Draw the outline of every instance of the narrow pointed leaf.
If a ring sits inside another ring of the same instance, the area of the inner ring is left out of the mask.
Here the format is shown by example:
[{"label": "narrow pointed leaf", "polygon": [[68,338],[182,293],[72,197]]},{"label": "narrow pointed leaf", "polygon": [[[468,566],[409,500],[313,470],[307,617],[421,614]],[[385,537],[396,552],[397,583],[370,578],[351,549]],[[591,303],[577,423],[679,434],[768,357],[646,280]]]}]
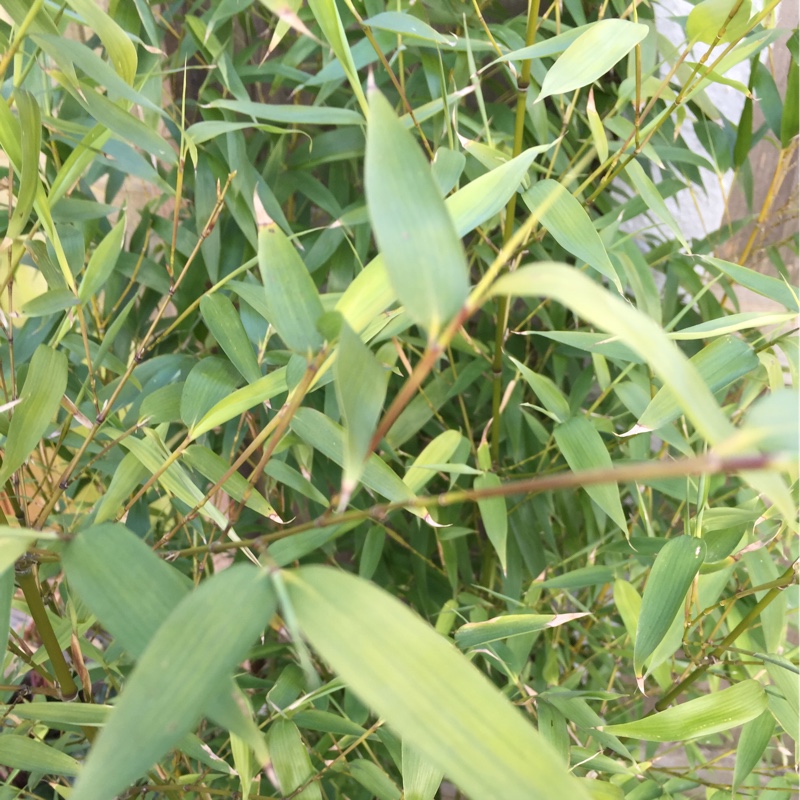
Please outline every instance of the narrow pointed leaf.
[{"label": "narrow pointed leaf", "polygon": [[670,742],[683,741],[724,731],[744,724],[757,717],[767,708],[767,698],[763,687],[756,680],[746,680],[733,686],[687,702],[634,722],[603,726],[603,731],[614,735],[652,741]]},{"label": "narrow pointed leaf", "polygon": [[637,629],[634,654],[634,664],[636,675],[641,676],[644,663],[656,649],[669,630],[676,616],[683,606],[688,591],[704,560],[706,548],[704,540],[688,536],[679,536],[667,541],[658,554],[644,590]]},{"label": "narrow pointed leaf", "polygon": [[637,194],[642,198],[648,207],[659,220],[667,225],[676,238],[687,251],[690,249],[681,229],[652,180],[647,175],[641,165],[635,160],[631,160],[624,169],[633,185]]},{"label": "narrow pointed leaf", "polygon": [[[267,575],[250,565],[237,565],[209,579],[180,601],[151,639],[127,682],[110,720],[91,749],[84,768],[72,794],[73,800],[110,800],[129,785],[175,745],[197,724],[203,711],[196,699],[217,692],[220,684],[224,684],[272,615],[277,604]],[[131,741],[138,742],[134,751],[128,746]]]},{"label": "narrow pointed leaf", "polygon": [[612,282],[622,295],[622,286],[598,233],[581,203],[557,181],[548,179],[539,181],[530,188],[522,197],[531,211],[536,212],[540,207],[544,209],[539,216],[541,223],[564,249],[587,263]]},{"label": "narrow pointed leaf", "polygon": [[[686,35],[690,42],[700,41],[707,44],[716,43],[718,35],[720,43],[737,42],[747,31],[751,9],[750,0],[744,0],[739,5],[739,0],[704,0],[692,8],[686,21]],[[730,14],[738,3],[738,8],[733,18],[729,20]]]},{"label": "narrow pointed leaf", "polygon": [[409,468],[402,481],[415,493],[419,493],[436,474],[436,470],[428,466],[447,464],[464,438],[458,431],[450,430],[444,432],[433,439],[420,453]]},{"label": "narrow pointed leaf", "polygon": [[218,292],[211,295],[205,295],[200,301],[200,310],[204,320],[215,339],[236,368],[251,385],[259,380],[262,376],[255,354],[240,317],[231,301],[227,296]]},{"label": "narrow pointed leaf", "polygon": [[736,751],[736,758],[732,788],[734,793],[760,761],[775,729],[775,720],[767,708],[758,716],[748,722],[743,726]]},{"label": "narrow pointed leaf", "polygon": [[259,230],[258,241],[258,261],[264,286],[266,303],[269,314],[269,321],[289,348],[304,355],[318,350],[322,344],[322,337],[316,327],[317,321],[324,311],[314,282],[293,244],[275,223],[270,222]]},{"label": "narrow pointed leaf", "polygon": [[467,263],[460,240],[433,178],[430,167],[410,132],[405,129],[384,97],[377,90],[371,95],[365,168],[366,195],[371,223],[393,288],[411,318],[433,335],[464,305],[469,289]]},{"label": "narrow pointed leaf", "polygon": [[[553,432],[558,447],[571,469],[577,471],[592,469],[612,469],[612,462],[601,436],[586,416],[580,415],[556,426]],[[627,533],[627,523],[620,499],[618,484],[610,483],[583,487],[586,492],[623,532]]]},{"label": "narrow pointed leaf", "polygon": [[22,735],[4,734],[0,736],[0,761],[4,766],[16,769],[47,774],[62,775],[74,777],[80,774],[80,764],[72,757],[42,742]]},{"label": "narrow pointed leaf", "polygon": [[343,499],[348,498],[356,486],[362,472],[372,436],[376,428],[384,402],[389,373],[346,322],[342,324],[334,369],[336,395],[345,424],[345,439],[342,492]]},{"label": "narrow pointed leaf", "polygon": [[617,19],[605,19],[592,24],[567,48],[550,69],[545,77],[537,102],[552,95],[566,93],[591,84],[610,70],[640,42],[646,37],[649,29],[645,25]]},{"label": "narrow pointed leaf", "polygon": [[[508,514],[505,497],[499,496],[495,497],[485,497],[477,501],[480,514],[486,534],[496,553],[504,574],[507,572],[507,548],[508,526]],[[474,478],[473,488],[477,491],[501,487],[502,483],[499,477],[491,472]]]},{"label": "narrow pointed leaf", "polygon": [[[15,238],[22,232],[30,216],[36,196],[41,184],[39,176],[39,161],[41,142],[41,123],[39,107],[33,96],[28,91],[18,91],[14,94],[19,116],[19,131],[21,135],[21,160],[20,187],[6,233],[7,238]],[[8,131],[6,135],[13,135],[12,131]]]},{"label": "narrow pointed leaf", "polygon": [[565,422],[569,419],[571,412],[567,399],[550,378],[545,375],[536,373],[532,370],[511,356],[508,356],[535,394],[538,402],[560,422]]},{"label": "narrow pointed leaf", "polygon": [[582,800],[586,797],[563,764],[516,708],[446,640],[402,603],[366,581],[322,566],[306,567],[285,574],[287,590],[304,636],[345,682],[411,746],[416,748],[467,794],[474,797],[502,797],[508,800],[559,800],[565,797]]},{"label": "narrow pointed leaf", "polygon": [[13,566],[16,560],[26,552],[28,548],[38,540],[52,540],[57,539],[57,535],[44,531],[38,531],[27,528],[15,528],[5,525],[0,525],[0,575]]},{"label": "narrow pointed leaf", "polygon": [[482,622],[465,624],[456,631],[455,638],[456,644],[462,649],[481,647],[487,644],[511,637],[530,633],[559,626],[580,618],[586,616],[588,612],[562,614],[512,614],[498,617]]},{"label": "narrow pointed leaf", "polygon": [[364,20],[363,24],[377,30],[382,30],[401,35],[446,46],[451,46],[455,44],[455,39],[443,35],[418,18],[407,13],[386,11]]},{"label": "narrow pointed leaf", "polygon": [[82,281],[78,291],[78,296],[81,302],[85,303],[100,291],[114,270],[122,247],[125,229],[125,219],[124,215],[96,247],[89,261]]},{"label": "narrow pointed leaf", "polygon": [[30,362],[27,375],[20,394],[20,402],[15,408],[9,426],[3,461],[0,470],[0,485],[4,484],[14,471],[18,469],[34,450],[45,433],[58,409],[67,384],[67,359],[64,353],[43,344],[36,348]]},{"label": "narrow pointed leaf", "polygon": [[197,363],[192,369],[187,377],[181,399],[180,409],[181,417],[186,425],[191,428],[219,403],[233,394],[241,380],[239,374],[228,360],[218,357],[210,356]]}]

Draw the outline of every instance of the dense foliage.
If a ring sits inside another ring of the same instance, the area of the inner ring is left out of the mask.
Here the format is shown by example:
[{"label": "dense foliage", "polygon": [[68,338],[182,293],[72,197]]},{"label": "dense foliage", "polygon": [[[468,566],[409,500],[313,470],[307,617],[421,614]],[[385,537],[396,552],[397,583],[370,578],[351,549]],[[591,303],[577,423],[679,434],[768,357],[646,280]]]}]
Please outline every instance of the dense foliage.
[{"label": "dense foliage", "polygon": [[[703,0],[679,20],[686,40],[672,43],[646,4],[349,0],[228,0],[201,2],[0,0],[0,145],[2,149],[0,409],[0,622],[8,629],[0,752],[5,797],[109,799],[115,796],[353,798],[528,798],[789,797],[797,787],[792,767],[798,728],[797,551],[797,294],[785,257],[797,254],[797,240],[773,243],[763,236],[777,210],[774,190],[798,153],[798,36],[775,27],[777,2]],[[707,183],[734,172],[752,204],[751,150],[763,141],[780,153],[767,197],[748,217],[688,239],[669,198],[703,206]],[[745,96],[741,119],[730,122],[711,99],[721,84]],[[767,310],[741,310],[752,293],[766,299]],[[751,75],[747,85],[728,74],[737,65]],[[788,76],[773,69],[788,48]]]}]

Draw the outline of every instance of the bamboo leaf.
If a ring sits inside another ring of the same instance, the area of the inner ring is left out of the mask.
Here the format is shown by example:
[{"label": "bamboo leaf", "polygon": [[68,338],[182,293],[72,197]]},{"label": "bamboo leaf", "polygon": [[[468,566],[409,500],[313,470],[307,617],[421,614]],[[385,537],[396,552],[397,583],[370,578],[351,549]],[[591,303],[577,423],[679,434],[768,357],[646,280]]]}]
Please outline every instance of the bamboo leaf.
[{"label": "bamboo leaf", "polygon": [[[291,795],[302,800],[321,800],[322,796],[319,782],[310,782],[315,774],[308,752],[297,727],[290,719],[277,719],[271,725],[267,734],[267,744],[270,754],[273,768],[278,779],[280,790],[284,796]],[[306,783],[310,784],[298,794],[292,794]]]},{"label": "bamboo leaf", "polygon": [[649,209],[654,213],[657,218],[667,225],[676,238],[688,252],[690,248],[680,227],[667,207],[657,188],[653,182],[647,175],[641,165],[635,160],[631,160],[625,168],[625,172],[633,185],[636,192],[644,201]]},{"label": "bamboo leaf", "polygon": [[247,100],[215,100],[207,104],[207,108],[217,108],[231,111],[271,122],[296,125],[324,125],[337,126],[364,125],[364,118],[358,112],[348,109],[325,106],[297,105],[293,104],[285,105],[266,103],[259,103]]},{"label": "bamboo leaf", "polygon": [[[744,0],[739,4],[739,0],[704,0],[691,9],[686,22],[686,36],[692,42],[699,41],[707,44],[737,42],[748,30],[751,10],[750,0]],[[729,20],[730,15],[737,3],[738,7],[733,18]]]},{"label": "bamboo leaf", "polygon": [[[20,153],[19,167],[20,171],[20,186],[13,212],[8,224],[6,236],[15,239],[23,230],[30,216],[37,193],[41,187],[39,175],[39,161],[41,142],[41,122],[39,108],[33,96],[27,91],[17,90],[14,96],[19,115]],[[9,135],[13,135],[13,131],[8,131],[4,139]]]},{"label": "bamboo leaf", "polygon": [[127,84],[132,85],[136,77],[137,65],[137,59],[136,48],[124,30],[92,0],[68,0],[68,4],[85,20],[88,25],[98,36],[103,44],[116,71]]},{"label": "bamboo leaf", "polygon": [[[586,416],[581,415],[559,424],[553,430],[556,442],[567,463],[573,471],[592,469],[612,469],[612,462],[607,449],[599,433]],[[583,487],[587,493],[627,536],[627,521],[621,504],[618,484],[611,483]]]},{"label": "bamboo leaf", "polygon": [[403,794],[404,800],[434,800],[435,795],[440,786],[443,777],[442,773],[414,748],[403,739],[402,746],[402,762]]},{"label": "bamboo leaf", "polygon": [[[743,376],[759,367],[759,361],[752,347],[741,339],[731,336],[726,336],[714,340],[689,360],[713,393],[728,386]],[[681,414],[680,405],[670,387],[666,386],[660,389],[640,417],[635,428],[629,433],[655,430],[671,422]]]},{"label": "bamboo leaf", "polygon": [[[181,600],[152,637],[126,684],[112,717],[92,747],[81,775],[72,792],[73,800],[110,800],[144,772],[194,727],[203,712],[196,699],[212,695],[226,681],[274,612],[277,603],[268,577],[256,568],[243,564],[234,566],[208,579]],[[138,742],[135,751],[128,746],[131,741]]]},{"label": "bamboo leaf", "polygon": [[603,731],[614,735],[652,741],[670,742],[683,741],[724,731],[742,725],[759,716],[766,709],[767,699],[763,687],[756,680],[746,680],[733,686],[687,702],[634,722],[603,726]]},{"label": "bamboo leaf", "polygon": [[3,461],[0,470],[0,485],[4,484],[32,453],[44,435],[60,405],[61,399],[66,389],[68,364],[64,353],[42,344],[37,347],[31,359],[26,378],[19,396],[20,402],[14,410],[9,426]]},{"label": "bamboo leaf", "polygon": [[289,348],[303,355],[315,352],[322,346],[323,340],[316,327],[323,310],[316,287],[306,267],[292,243],[274,222],[260,226],[258,237],[258,261],[264,287],[269,321]]},{"label": "bamboo leaf", "polygon": [[366,194],[371,223],[393,289],[409,316],[433,337],[465,302],[469,289],[467,265],[462,246],[431,173],[430,167],[412,136],[399,121],[385,98],[377,90],[371,95],[365,167]]},{"label": "bamboo leaf", "polygon": [[[496,553],[504,575],[507,571],[508,514],[505,497],[500,496],[494,497],[485,497],[477,501],[479,510],[486,534]],[[486,473],[475,478],[473,488],[478,491],[497,488],[502,485],[500,478],[492,473]]]},{"label": "bamboo leaf", "polygon": [[537,102],[552,95],[566,93],[593,83],[611,69],[648,35],[648,26],[619,19],[604,19],[592,24],[571,43],[546,74]]},{"label": "bamboo leaf", "polygon": [[446,46],[455,46],[455,38],[450,38],[441,34],[420,19],[407,13],[386,11],[364,20],[363,24],[377,30],[382,30],[419,40]]},{"label": "bamboo leaf", "polygon": [[187,377],[181,399],[180,414],[187,427],[192,428],[215,406],[233,394],[241,380],[240,376],[228,360],[212,356],[202,360],[194,366]]},{"label": "bamboo leaf", "polygon": [[38,540],[57,540],[57,535],[44,531],[38,531],[26,528],[16,528],[5,525],[0,525],[0,575],[4,574],[7,570],[14,566],[15,561],[26,552],[28,548]]},{"label": "bamboo leaf", "polygon": [[726,274],[736,283],[776,302],[794,312],[800,311],[800,305],[795,291],[783,281],[746,267],[709,256],[703,256],[699,259],[704,263]]},{"label": "bamboo leaf", "polygon": [[561,614],[511,614],[493,618],[484,622],[468,623],[460,627],[455,633],[455,642],[459,648],[466,649],[479,647],[508,638],[559,626],[588,615],[588,612]]},{"label": "bamboo leaf", "polygon": [[620,280],[610,260],[598,233],[581,203],[565,188],[557,181],[548,179],[539,181],[523,194],[523,199],[530,210],[538,215],[542,224],[563,248],[587,263],[612,282],[621,295],[623,291]]},{"label": "bamboo leaf", "polygon": [[3,734],[0,738],[0,763],[7,767],[47,774],[62,775],[73,777],[79,775],[81,765],[72,757],[44,743],[23,735]]},{"label": "bamboo leaf", "polygon": [[85,303],[92,297],[98,293],[111,275],[117,263],[123,243],[126,219],[124,215],[96,247],[89,261],[78,291],[78,297],[81,303]]},{"label": "bamboo leaf", "polygon": [[[454,647],[398,600],[357,577],[324,567],[312,566],[285,573],[286,587],[303,634],[326,661],[406,742],[421,752],[466,793],[475,797],[501,797],[511,800],[559,800],[566,797],[582,800],[585,796],[559,759],[524,718]],[[435,706],[437,714],[428,713]]]},{"label": "bamboo leaf", "polygon": [[239,315],[230,299],[221,292],[203,296],[200,303],[200,311],[213,336],[236,368],[249,384],[253,384],[262,377],[258,362]]},{"label": "bamboo leaf", "polygon": [[688,592],[704,560],[706,548],[704,540],[688,536],[680,536],[668,540],[657,555],[643,594],[637,629],[634,653],[634,666],[637,678],[641,677],[643,664],[654,652],[671,627],[676,616],[683,606]]},{"label": "bamboo leaf", "polygon": [[544,407],[558,422],[565,422],[569,419],[571,412],[567,399],[550,378],[545,375],[538,374],[511,356],[508,356]]},{"label": "bamboo leaf", "polygon": [[732,790],[735,794],[737,789],[748,776],[760,761],[775,729],[775,721],[770,711],[766,709],[758,716],[745,723],[742,729],[736,751],[736,759],[732,786]]},{"label": "bamboo leaf", "polygon": [[436,470],[432,466],[447,464],[464,438],[458,431],[449,430],[440,434],[426,445],[408,469],[402,481],[415,493],[419,493],[436,474]]},{"label": "bamboo leaf", "polygon": [[345,507],[361,476],[369,450],[369,444],[378,422],[385,397],[389,373],[345,321],[342,325],[334,369],[336,394],[345,424],[345,440],[342,485],[340,508]]}]

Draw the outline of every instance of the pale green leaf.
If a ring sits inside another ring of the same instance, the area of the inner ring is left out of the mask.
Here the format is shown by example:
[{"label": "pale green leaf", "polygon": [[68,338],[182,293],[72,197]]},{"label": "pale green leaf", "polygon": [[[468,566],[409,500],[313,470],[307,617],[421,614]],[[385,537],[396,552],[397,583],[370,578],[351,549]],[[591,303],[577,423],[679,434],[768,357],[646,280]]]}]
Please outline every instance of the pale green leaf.
[{"label": "pale green leaf", "polygon": [[[505,497],[498,496],[478,498],[477,503],[486,534],[496,553],[504,574],[507,572],[507,548],[508,526],[508,514]],[[478,491],[499,488],[502,484],[499,477],[492,473],[486,473],[475,478],[473,488]]]},{"label": "pale green leaf", "polygon": [[458,431],[449,430],[440,434],[427,444],[416,458],[404,476],[403,481],[414,493],[419,493],[436,474],[436,469],[431,467],[440,467],[447,464],[464,438]]},{"label": "pale green leaf", "polygon": [[434,336],[463,305],[469,290],[467,263],[461,243],[432,175],[430,167],[411,134],[400,122],[386,99],[377,90],[371,95],[365,166],[366,194],[371,223],[392,287],[411,318]]},{"label": "pale green leaf", "polygon": [[122,217],[106,236],[102,239],[95,249],[86,268],[78,293],[81,303],[85,303],[100,291],[114,270],[122,247],[125,230],[125,216]]},{"label": "pale green leaf", "polygon": [[403,739],[402,746],[402,764],[403,794],[404,800],[434,800],[435,795],[441,784],[443,774],[424,757]]},{"label": "pale green leaf", "polygon": [[[576,471],[595,469],[612,470],[612,461],[600,434],[587,417],[582,415],[559,424],[553,430],[553,435],[560,450],[571,470]],[[621,504],[618,483],[587,485],[584,490],[627,536],[627,521]]]},{"label": "pale green leaf", "polygon": [[736,751],[736,759],[732,787],[734,793],[760,761],[775,729],[775,720],[768,709],[746,723],[742,729]]},{"label": "pale green leaf", "polygon": [[0,763],[7,767],[47,774],[71,776],[76,776],[80,774],[80,764],[72,757],[40,741],[21,735],[7,733],[0,736]]},{"label": "pale green leaf", "polygon": [[585,795],[565,767],[517,709],[446,640],[398,600],[369,583],[331,568],[312,566],[285,574],[286,587],[301,629],[313,647],[373,710],[382,717],[410,746],[416,748],[463,791],[474,797],[501,797],[505,800],[584,800]]},{"label": "pale green leaf", "polygon": [[[216,693],[220,684],[226,681],[274,612],[276,601],[268,576],[251,565],[236,565],[210,578],[182,599],[154,634],[128,680],[110,720],[93,745],[72,795],[73,800],[110,800],[128,786],[174,746],[198,723],[203,708],[196,700]],[[129,742],[137,742],[137,747],[132,749]]]},{"label": "pale green leaf", "polygon": [[[699,41],[707,44],[736,42],[747,32],[751,9],[750,0],[703,0],[692,8],[686,21],[686,36],[692,42]],[[735,16],[730,20],[730,14],[738,4]]]},{"label": "pale green leaf", "polygon": [[228,360],[213,355],[201,360],[192,368],[187,377],[181,399],[180,414],[185,424],[191,428],[219,403],[233,394],[241,381],[240,374]]},{"label": "pale green leaf", "polygon": [[[16,238],[23,230],[30,216],[37,193],[41,188],[39,173],[39,162],[41,142],[41,123],[39,107],[34,97],[27,91],[17,90],[14,95],[19,116],[20,150],[20,187],[6,233],[7,238]],[[8,131],[4,139],[9,135],[13,135],[13,131]]]},{"label": "pale green leaf", "polygon": [[551,415],[559,422],[564,422],[569,419],[571,412],[567,399],[550,378],[543,374],[538,374],[511,356],[508,356],[535,394],[538,400]]},{"label": "pale green leaf", "polygon": [[424,41],[446,46],[451,46],[455,45],[455,39],[445,36],[432,28],[420,19],[407,13],[386,11],[364,20],[363,24],[377,30],[381,30]]},{"label": "pale green leaf", "polygon": [[14,409],[9,426],[2,465],[0,469],[0,485],[4,484],[32,453],[44,435],[58,409],[67,385],[68,362],[64,353],[43,344],[37,347],[31,359],[26,377],[19,396],[20,402]]},{"label": "pale green leaf", "polygon": [[746,680],[728,688],[714,692],[633,722],[604,726],[603,731],[619,736],[662,742],[684,741],[728,730],[741,725],[759,716],[766,708],[767,700],[764,688],[756,680]]},{"label": "pale green leaf", "polygon": [[537,102],[552,95],[566,93],[590,84],[597,80],[610,70],[648,35],[648,29],[646,25],[618,19],[609,18],[598,21],[592,24],[573,41],[546,74]]},{"label": "pale green leaf", "polygon": [[531,211],[536,214],[542,224],[563,248],[591,266],[612,282],[621,295],[622,286],[598,233],[581,203],[557,181],[548,179],[539,181],[523,194],[523,199]]},{"label": "pale green leaf", "polygon": [[638,196],[642,198],[647,206],[659,220],[669,227],[675,237],[687,251],[690,249],[681,229],[652,180],[647,175],[641,165],[633,158],[625,168],[625,172],[633,185]]},{"label": "pale green leaf", "polygon": [[654,652],[671,627],[678,612],[682,609],[688,592],[704,560],[706,550],[705,541],[689,536],[678,536],[667,541],[657,555],[643,594],[637,629],[634,654],[634,666],[637,677],[641,676],[644,663]]},{"label": "pale green leaf", "polygon": [[496,617],[484,622],[468,623],[462,626],[456,631],[455,638],[456,644],[462,649],[475,648],[511,637],[530,633],[559,626],[586,616],[588,612],[561,614],[512,614]]},{"label": "pale green leaf", "polygon": [[[271,725],[267,733],[267,743],[273,768],[278,779],[281,792],[283,796],[291,795],[302,800],[321,800],[322,796],[319,783],[311,780],[315,774],[308,752],[295,723],[287,719],[276,719]],[[300,794],[292,794],[306,783],[310,784]]]}]

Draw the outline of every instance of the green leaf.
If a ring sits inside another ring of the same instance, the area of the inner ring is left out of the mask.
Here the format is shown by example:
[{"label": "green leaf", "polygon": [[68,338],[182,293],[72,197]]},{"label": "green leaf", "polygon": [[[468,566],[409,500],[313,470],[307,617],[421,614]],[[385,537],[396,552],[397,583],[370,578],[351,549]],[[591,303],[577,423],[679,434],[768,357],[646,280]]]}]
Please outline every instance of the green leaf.
[{"label": "green leaf", "polygon": [[419,493],[436,474],[436,469],[431,467],[447,464],[464,438],[458,431],[449,430],[440,434],[425,446],[408,469],[402,481],[415,493]]},{"label": "green leaf", "polygon": [[366,581],[326,567],[312,566],[285,573],[287,591],[304,636],[361,699],[375,710],[410,746],[416,748],[463,791],[473,797],[501,797],[507,800],[584,800],[585,794],[569,775],[565,765],[510,702],[445,639],[399,601]]},{"label": "green leaf", "polygon": [[21,140],[20,169],[20,187],[6,233],[7,238],[16,238],[23,230],[30,216],[37,193],[41,186],[39,175],[39,161],[41,142],[41,123],[39,107],[34,98],[28,91],[17,90],[14,95],[19,115],[19,131]]},{"label": "green leaf", "polygon": [[390,777],[374,762],[363,759],[356,759],[348,763],[348,769],[353,778],[365,788],[377,800],[401,800],[401,792]]},{"label": "green leaf", "polygon": [[272,762],[282,795],[296,797],[300,800],[321,800],[322,796],[319,782],[312,781],[300,794],[293,794],[299,787],[309,782],[316,773],[310,759],[308,752],[297,727],[290,719],[276,719],[271,725],[267,734],[267,744]]},{"label": "green leaf", "polygon": [[81,765],[72,757],[44,743],[24,735],[4,734],[0,736],[0,763],[9,768],[56,775],[75,776],[80,774]]},{"label": "green leaf", "polygon": [[30,703],[20,703],[13,706],[0,706],[2,713],[10,713],[19,718],[41,722],[51,727],[59,728],[63,726],[83,726],[98,727],[105,724],[109,716],[113,711],[113,706],[109,705],[87,704],[76,702],[34,702]]},{"label": "green leaf", "polygon": [[530,633],[559,626],[571,621],[587,616],[588,612],[562,614],[511,614],[497,617],[483,622],[469,623],[462,626],[456,631],[455,640],[459,648],[466,649],[479,647],[511,637]]},{"label": "green leaf", "polygon": [[544,407],[558,422],[564,422],[569,419],[571,412],[567,399],[550,378],[542,374],[538,374],[511,356],[508,356]]},{"label": "green leaf", "polygon": [[772,737],[775,727],[775,721],[770,711],[766,709],[758,716],[745,723],[742,729],[736,751],[736,759],[732,787],[733,794],[750,774],[761,759]]},{"label": "green leaf", "polygon": [[[486,534],[498,557],[503,573],[507,574],[507,554],[508,514],[505,497],[496,496],[479,499],[477,503]],[[500,478],[491,472],[474,478],[473,488],[478,491],[497,488],[502,485]]]},{"label": "green leaf", "polygon": [[537,215],[541,223],[564,249],[587,263],[612,282],[620,294],[624,293],[620,280],[609,258],[601,239],[582,204],[565,188],[557,181],[549,179],[539,181],[523,194],[523,199],[531,211]]},{"label": "green leaf", "polygon": [[564,52],[546,74],[537,102],[552,95],[566,93],[590,84],[597,80],[610,70],[647,36],[649,28],[645,25],[617,19],[604,19],[590,25]]},{"label": "green leaf", "polygon": [[136,48],[126,32],[92,0],[68,0],[68,4],[81,16],[91,30],[95,32],[102,42],[115,69],[122,79],[131,86],[134,82],[137,69],[137,59]]},{"label": "green leaf", "polygon": [[680,227],[667,207],[657,188],[653,182],[647,175],[641,165],[635,160],[631,160],[625,168],[625,172],[633,185],[635,190],[655,216],[668,226],[677,239],[687,251],[691,250]]},{"label": "green leaf", "polygon": [[203,296],[200,302],[200,310],[204,320],[215,339],[236,368],[249,384],[253,384],[262,377],[261,371],[252,346],[248,338],[240,317],[228,296],[218,293]]},{"label": "green leaf", "polygon": [[345,31],[338,10],[335,0],[309,0],[309,6],[324,35],[341,65],[365,116],[367,115],[367,102],[361,85]]},{"label": "green leaf", "polygon": [[[689,360],[713,393],[728,386],[738,379],[759,367],[759,360],[753,348],[739,337],[726,336],[714,340]],[[628,433],[656,430],[677,418],[681,413],[680,405],[673,392],[668,386],[664,386],[657,393],[639,419],[636,426]]]},{"label": "green leaf", "polygon": [[616,336],[628,347],[643,358],[666,385],[670,386],[679,400],[683,412],[706,438],[713,443],[719,442],[733,432],[732,426],[720,409],[711,392],[695,369],[657,323],[622,300],[615,297],[574,268],[554,263],[540,263],[523,267],[497,280],[490,291],[494,295],[509,294],[514,295],[551,297],[570,309],[588,322]]},{"label": "green leaf", "polygon": [[85,303],[103,287],[115,268],[123,243],[125,228],[126,218],[123,214],[121,218],[117,223],[96,247],[90,259],[78,292],[81,303]]},{"label": "green leaf", "polygon": [[389,374],[389,370],[384,367],[345,321],[342,325],[334,366],[336,396],[345,424],[345,445],[340,508],[344,508],[356,486],[363,470],[371,439],[377,425],[385,397]]},{"label": "green leaf", "polygon": [[67,385],[68,362],[64,353],[42,344],[37,347],[31,359],[26,378],[19,396],[20,402],[15,408],[9,426],[3,461],[0,470],[0,485],[4,484],[32,453],[44,435],[58,409]]},{"label": "green leaf", "polygon": [[264,287],[269,321],[289,348],[303,355],[315,352],[322,346],[323,340],[316,327],[317,322],[323,313],[323,307],[312,278],[293,244],[275,224],[271,222],[259,229],[258,240],[258,261]]},{"label": "green leaf", "polygon": [[549,150],[554,144],[530,147],[517,156],[483,174],[446,198],[445,205],[459,236],[463,236],[499,213],[519,188],[537,155]]},{"label": "green leaf", "polygon": [[190,430],[191,437],[195,439],[210,430],[236,417],[260,403],[265,403],[275,396],[287,391],[286,376],[286,368],[280,368],[255,382],[232,393],[214,405]]},{"label": "green leaf", "polygon": [[[730,15],[739,0],[704,0],[691,9],[686,22],[686,35],[690,42],[700,41],[707,44],[736,42],[747,32],[751,10],[750,0],[743,0],[739,6],[733,18],[729,20]],[[724,34],[717,40],[718,36],[724,27]]]},{"label": "green leaf", "polygon": [[383,30],[416,39],[446,46],[452,46],[456,43],[454,38],[450,38],[441,34],[418,18],[406,13],[386,11],[364,20],[363,25],[379,30]]},{"label": "green leaf", "polygon": [[23,305],[21,311],[26,317],[36,317],[49,316],[73,307],[80,303],[71,289],[61,288],[56,288],[45,292],[30,300]]},{"label": "green leaf", "polygon": [[433,338],[465,302],[469,289],[467,263],[460,240],[431,173],[430,167],[412,136],[399,121],[386,99],[377,90],[371,95],[365,167],[366,194],[371,223],[392,286],[411,319],[426,329]]},{"label": "green leaf", "polygon": [[587,119],[594,144],[599,159],[601,163],[605,162],[608,158],[608,141],[603,123],[597,111],[594,100],[593,89],[590,89],[587,101],[587,107],[586,109]]},{"label": "green leaf", "polygon": [[[571,470],[576,471],[592,469],[612,469],[612,461],[600,434],[587,417],[582,415],[572,418],[554,428],[553,433],[557,444]],[[618,483],[609,483],[583,487],[587,493],[627,536],[628,531],[626,518],[621,504]]]},{"label": "green leaf", "polygon": [[181,417],[186,425],[191,428],[219,403],[233,394],[241,380],[239,374],[227,359],[211,356],[202,360],[193,367],[187,377],[181,399]]},{"label": "green leaf", "polygon": [[[274,508],[258,490],[251,485],[243,475],[236,471],[222,484],[222,489],[235,500],[240,503],[247,494],[245,506],[253,510],[257,513],[278,523],[283,522],[276,512]],[[230,463],[225,459],[207,448],[200,445],[190,445],[182,455],[183,460],[188,466],[201,474],[216,485],[230,468]]]},{"label": "green leaf", "polygon": [[651,656],[667,633],[685,601],[687,593],[704,560],[706,549],[705,541],[689,536],[678,536],[667,541],[658,554],[645,587],[638,622],[634,653],[634,666],[637,678],[641,677],[643,664]]},{"label": "green leaf", "polygon": [[57,540],[57,535],[44,531],[38,531],[26,528],[16,528],[5,525],[0,525],[0,576],[12,567],[17,559],[26,552],[28,548],[38,540]]},{"label": "green leaf", "polygon": [[[245,657],[250,646],[263,629],[276,608],[274,593],[266,574],[254,567],[242,564],[234,566],[210,578],[180,601],[151,639],[128,680],[108,724],[102,731],[91,749],[84,768],[72,794],[73,800],[111,800],[181,740],[198,722],[203,710],[197,699],[211,696],[229,678],[235,666]],[[129,746],[132,741],[137,743],[135,750]]]},{"label": "green leaf", "polygon": [[403,794],[404,800],[434,800],[435,795],[441,784],[443,774],[415,749],[403,739],[402,746],[402,762]]},{"label": "green leaf", "polygon": [[649,741],[671,742],[688,740],[728,730],[743,724],[757,717],[767,708],[767,698],[763,687],[756,680],[746,680],[733,686],[681,704],[640,720],[621,724],[604,726],[602,730],[606,733]]},{"label": "green leaf", "polygon": [[733,332],[782,324],[789,321],[797,315],[790,313],[780,313],[752,311],[732,314],[715,319],[706,321],[668,334],[669,338],[676,340],[688,340],[701,339]]},{"label": "green leaf", "polygon": [[800,93],[800,70],[797,61],[793,59],[789,63],[785,94],[785,100],[782,113],[780,134],[781,144],[784,149],[788,148],[800,130],[800,101],[798,97]]},{"label": "green leaf", "polygon": [[224,109],[256,118],[284,124],[345,126],[350,125],[364,125],[364,118],[358,112],[348,109],[325,106],[297,105],[293,104],[287,105],[261,103],[241,100],[214,100],[206,107]]},{"label": "green leaf", "polygon": [[748,268],[710,256],[701,256],[700,260],[726,274],[736,283],[776,302],[794,312],[800,311],[797,295],[793,288],[783,281]]},{"label": "green leaf", "polygon": [[595,23],[575,27],[565,32],[537,42],[532,45],[512,51],[497,59],[495,63],[515,60],[538,59],[558,54],[563,52],[584,33],[590,30]]}]

